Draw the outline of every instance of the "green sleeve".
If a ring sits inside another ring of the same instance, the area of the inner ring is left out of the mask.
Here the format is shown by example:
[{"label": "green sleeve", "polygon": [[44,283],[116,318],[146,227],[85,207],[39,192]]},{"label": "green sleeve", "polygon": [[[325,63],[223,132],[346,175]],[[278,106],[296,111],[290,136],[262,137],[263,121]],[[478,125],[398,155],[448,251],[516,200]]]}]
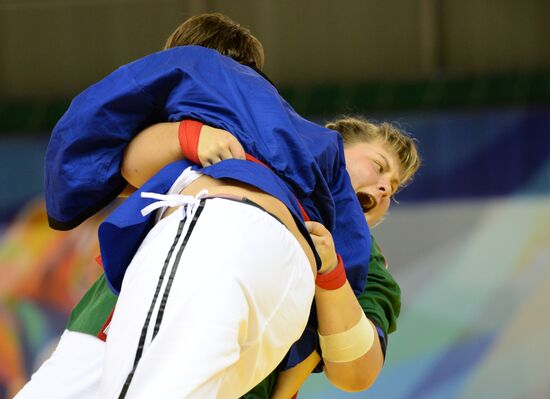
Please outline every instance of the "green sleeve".
[{"label": "green sleeve", "polygon": [[269,399],[271,394],[274,389],[275,385],[279,372],[276,370],[270,374],[261,382],[257,385],[250,391],[241,397],[240,399]]},{"label": "green sleeve", "polygon": [[400,312],[401,302],[401,291],[399,286],[386,267],[386,261],[382,254],[378,244],[373,237],[369,265],[369,271],[366,286],[364,291],[358,298],[358,300],[368,318],[379,327],[380,327],[386,336],[396,330],[396,322]]},{"label": "green sleeve", "polygon": [[73,309],[69,318],[67,329],[73,331],[80,332],[96,336],[100,331],[115,305],[118,297],[109,289],[103,273]]}]

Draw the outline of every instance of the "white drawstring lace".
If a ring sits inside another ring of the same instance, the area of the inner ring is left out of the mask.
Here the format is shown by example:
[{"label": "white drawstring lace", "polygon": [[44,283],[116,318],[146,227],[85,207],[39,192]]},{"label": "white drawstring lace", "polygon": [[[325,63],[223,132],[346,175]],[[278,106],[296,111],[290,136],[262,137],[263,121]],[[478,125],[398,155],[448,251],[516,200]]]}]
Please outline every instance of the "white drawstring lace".
[{"label": "white drawstring lace", "polygon": [[193,210],[200,202],[200,200],[208,196],[209,192],[205,189],[199,192],[196,196],[176,194],[161,194],[150,192],[142,192],[140,197],[155,199],[158,200],[148,205],[141,210],[142,216],[146,216],[160,208],[165,207],[176,207],[180,206],[185,209],[185,214],[186,218],[191,218]]}]

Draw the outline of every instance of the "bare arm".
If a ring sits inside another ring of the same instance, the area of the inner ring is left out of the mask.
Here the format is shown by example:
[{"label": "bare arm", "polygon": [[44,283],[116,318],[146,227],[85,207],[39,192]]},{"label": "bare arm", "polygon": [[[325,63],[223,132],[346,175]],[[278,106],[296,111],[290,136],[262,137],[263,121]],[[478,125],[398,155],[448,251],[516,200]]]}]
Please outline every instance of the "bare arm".
[{"label": "bare arm", "polygon": [[160,123],[151,126],[145,129],[132,139],[125,150],[121,170],[122,175],[133,187],[140,187],[151,177],[168,164],[183,158],[179,148],[178,133],[178,123]]},{"label": "bare arm", "polygon": [[[165,166],[183,158],[179,143],[178,132],[179,122],[167,122],[153,125],[145,129],[132,139],[125,151],[121,169],[121,174],[131,186],[140,187]],[[198,156],[203,167],[231,158],[245,159],[244,150],[236,138],[227,131],[203,125],[201,131],[198,147]]]},{"label": "bare arm", "polygon": [[[347,330],[357,324],[363,311],[347,281],[341,288],[334,290],[324,290],[317,287],[315,297],[320,334],[327,335],[339,333]],[[363,356],[350,362],[342,363],[334,363],[325,360],[325,373],[330,382],[341,390],[354,392],[368,389],[374,382],[378,376],[383,366],[383,354],[378,335],[375,334],[374,344]],[[374,329],[373,324],[369,321]]]},{"label": "bare arm", "polygon": [[312,372],[320,361],[320,355],[315,351],[303,361],[294,367],[290,369],[283,371],[278,375],[274,390],[270,398],[273,399],[290,399],[300,388],[307,378]]},{"label": "bare arm", "polygon": [[[374,344],[370,351],[361,358],[349,363],[335,363],[325,362],[325,372],[330,382],[339,388],[347,391],[362,390],[367,389],[376,379],[382,368],[383,358],[380,341],[378,335],[376,335]],[[284,371],[279,374],[271,399],[289,399],[297,392],[315,368],[321,359],[319,354],[315,351],[307,358],[302,362],[290,369]],[[332,302],[334,298],[327,298],[330,303],[329,307],[317,304],[317,306],[323,306],[323,311],[329,313],[332,309],[340,313],[341,310]],[[317,308],[318,316],[321,311]],[[364,367],[367,371],[363,372]]]},{"label": "bare arm", "polygon": [[[332,373],[329,378],[332,384],[346,391],[359,390],[367,389],[376,379],[382,366],[372,366],[383,361],[380,342],[377,335],[373,347],[365,356],[364,362],[368,363],[372,362],[369,373],[360,377],[361,381],[357,382],[353,381],[356,377],[352,377],[354,370],[347,376],[353,378],[343,378],[338,374],[345,373],[350,373],[345,367],[354,368],[357,361],[345,364],[339,364],[329,363],[329,368],[325,367],[325,373]],[[290,399],[301,387],[320,361],[320,356],[315,350],[311,355],[302,362],[290,369],[284,371],[279,374],[277,380],[271,399]],[[378,347],[375,351],[374,347]]]},{"label": "bare arm", "polygon": [[[348,330],[356,325],[363,314],[363,310],[348,282],[336,290],[326,290],[316,286],[315,297],[319,333],[326,336],[343,332]],[[357,359],[346,363],[334,363],[325,360],[325,373],[330,382],[335,386],[345,391],[360,391],[369,388],[375,381],[383,366],[383,354],[378,335],[375,333],[373,346],[363,355]],[[335,250],[331,235],[321,224],[313,222],[306,222],[307,226],[313,241],[322,260],[323,264],[320,273],[329,272],[337,263]]]}]

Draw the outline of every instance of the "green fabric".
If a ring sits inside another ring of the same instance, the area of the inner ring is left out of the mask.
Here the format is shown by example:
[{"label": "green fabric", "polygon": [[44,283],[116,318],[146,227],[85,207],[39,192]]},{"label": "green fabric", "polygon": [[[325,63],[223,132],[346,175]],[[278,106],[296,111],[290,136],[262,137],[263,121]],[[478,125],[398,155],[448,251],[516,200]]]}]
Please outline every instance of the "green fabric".
[{"label": "green fabric", "polygon": [[[358,298],[359,302],[368,318],[381,328],[386,335],[396,330],[396,321],[400,311],[400,288],[387,269],[385,259],[382,255],[380,247],[373,238],[369,267],[369,273],[365,290]],[[69,319],[67,328],[72,331],[87,333],[95,336],[99,333],[116,302],[116,296],[112,293],[107,285],[104,275],[102,274],[73,310]],[[258,385],[242,397],[242,399],[268,399],[275,385],[278,372],[274,371]]]},{"label": "green fabric", "polygon": [[271,393],[274,389],[275,385],[279,372],[276,370],[266,377],[266,378],[250,391],[241,397],[240,399],[269,399]]},{"label": "green fabric", "polygon": [[401,304],[401,291],[399,286],[387,268],[385,259],[378,244],[373,237],[369,265],[369,272],[365,291],[358,298],[358,300],[368,318],[382,329],[386,335],[395,331],[397,326],[396,322],[400,312]]},{"label": "green fabric", "polygon": [[109,289],[104,274],[102,274],[73,309],[68,321],[67,329],[71,331],[81,332],[97,336],[115,305],[118,297]]}]

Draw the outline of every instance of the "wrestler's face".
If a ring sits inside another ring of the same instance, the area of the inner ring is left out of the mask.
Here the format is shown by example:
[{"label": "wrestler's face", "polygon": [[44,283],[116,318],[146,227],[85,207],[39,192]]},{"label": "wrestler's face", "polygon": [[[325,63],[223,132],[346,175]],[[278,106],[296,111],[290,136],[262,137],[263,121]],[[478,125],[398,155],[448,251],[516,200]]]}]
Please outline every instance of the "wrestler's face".
[{"label": "wrestler's face", "polygon": [[391,198],[399,186],[400,180],[400,164],[396,155],[381,139],[370,142],[363,142],[345,145],[345,156],[347,168],[353,188],[356,193],[368,223],[371,228],[381,222],[388,210],[391,202]]}]

